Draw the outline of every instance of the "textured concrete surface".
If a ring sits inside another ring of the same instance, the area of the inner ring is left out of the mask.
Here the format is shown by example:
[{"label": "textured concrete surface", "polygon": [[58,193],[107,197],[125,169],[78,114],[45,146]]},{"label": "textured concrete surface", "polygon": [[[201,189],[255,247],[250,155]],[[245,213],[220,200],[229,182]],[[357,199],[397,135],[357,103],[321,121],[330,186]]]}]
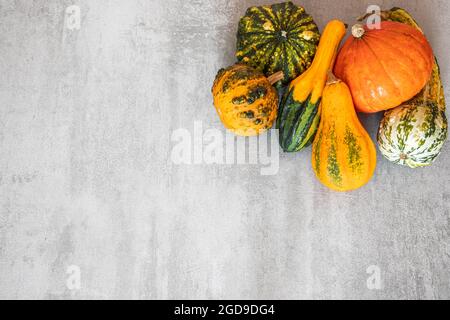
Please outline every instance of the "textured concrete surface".
[{"label": "textured concrete surface", "polygon": [[[211,102],[210,88],[217,69],[233,62],[237,21],[248,6],[269,1],[169,1],[88,1],[0,0],[0,298],[82,298],[141,298],[152,299],[175,298],[285,298],[450,299],[450,175],[450,143],[433,167],[413,171],[389,163],[380,157],[375,178],[367,187],[353,193],[339,194],[328,191],[316,181],[310,168],[310,150],[297,154],[281,155],[279,174],[262,177],[259,166],[239,165],[176,165],[170,160],[172,132],[178,128],[192,129],[195,121],[202,121],[204,127],[222,128]],[[377,1],[384,9],[399,5],[411,11],[422,25],[441,63],[446,92],[450,98],[450,62],[449,55],[450,4],[447,0]],[[350,24],[375,1],[295,0],[304,6],[322,28],[328,19],[339,18]],[[67,23],[66,8],[74,4],[80,7],[80,28]],[[379,116],[363,116],[363,122],[374,137]]]}]

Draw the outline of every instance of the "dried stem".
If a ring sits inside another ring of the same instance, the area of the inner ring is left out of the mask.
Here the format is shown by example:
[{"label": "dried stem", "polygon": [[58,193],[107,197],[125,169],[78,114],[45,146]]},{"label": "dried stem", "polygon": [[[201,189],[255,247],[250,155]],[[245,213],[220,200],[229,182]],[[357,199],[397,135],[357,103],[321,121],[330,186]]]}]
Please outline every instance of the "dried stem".
[{"label": "dried stem", "polygon": [[330,68],[327,73],[327,80],[326,85],[329,85],[341,82],[341,80],[337,78],[334,74]]},{"label": "dried stem", "polygon": [[267,78],[271,85],[272,85],[281,80],[284,79],[284,72],[282,71],[278,71],[280,72],[277,72]]},{"label": "dried stem", "polygon": [[357,38],[358,39],[362,38],[365,33],[365,30],[363,25],[361,24],[355,24],[352,28],[352,33],[353,37]]}]

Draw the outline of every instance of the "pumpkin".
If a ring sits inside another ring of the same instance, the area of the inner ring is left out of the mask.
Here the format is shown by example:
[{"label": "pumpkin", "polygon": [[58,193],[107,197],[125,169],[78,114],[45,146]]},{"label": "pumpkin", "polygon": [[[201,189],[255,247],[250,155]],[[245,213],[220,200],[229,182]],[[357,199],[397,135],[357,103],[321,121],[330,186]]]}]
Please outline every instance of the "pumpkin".
[{"label": "pumpkin", "polygon": [[[431,78],[423,90],[415,98],[404,104],[390,111],[386,112],[380,124],[378,135],[378,145],[383,156],[394,163],[415,168],[431,165],[440,153],[447,139],[448,131],[448,122],[445,113],[446,106],[443,86],[440,75],[439,66],[436,60],[434,65]],[[383,19],[396,21],[410,25],[421,31],[419,26],[408,12],[400,8],[394,8],[389,11],[383,11],[381,15]]]},{"label": "pumpkin", "polygon": [[328,81],[323,93],[321,111],[321,121],[312,148],[312,165],[317,178],[326,186],[337,191],[349,191],[357,189],[369,182],[373,175],[376,165],[376,149],[369,135],[360,122],[357,116],[350,91],[347,85],[330,73]]},{"label": "pumpkin", "polygon": [[278,96],[276,91],[272,84],[282,79],[284,75],[280,72],[268,78],[265,77],[263,73],[253,68],[243,64],[237,64],[227,68],[219,70],[214,82],[212,90],[214,101],[214,105],[221,120],[225,127],[238,135],[247,136],[252,136],[257,135],[271,128],[276,118],[277,114]]},{"label": "pumpkin", "polygon": [[327,72],[330,68],[335,58],[340,42],[344,36],[346,31],[346,27],[341,21],[333,20],[327,24],[320,41],[317,52],[312,64],[308,70],[300,76],[291,82],[282,99],[280,104],[277,122],[277,127],[279,130],[279,139],[280,145],[285,152],[296,152],[301,150],[311,144],[318,127],[320,118],[319,106],[323,90],[326,82]]},{"label": "pumpkin", "polygon": [[[435,63],[433,65],[432,73],[431,78],[420,94],[415,97],[417,101],[417,99],[427,100],[431,100],[436,102],[440,109],[446,110],[446,104],[443,85],[441,79],[440,70],[438,62],[436,58],[434,58]],[[417,23],[413,17],[405,10],[401,8],[395,7],[388,11],[382,11],[380,14],[382,19],[390,21],[398,22],[409,25],[415,28],[419,31],[423,33],[422,29]]]},{"label": "pumpkin", "polygon": [[419,93],[430,78],[434,62],[434,58],[432,49],[424,35],[414,27],[402,23],[390,21],[382,21],[379,29],[369,30],[367,26],[359,25],[353,26],[352,33],[338,54],[334,71],[337,76],[347,83],[350,88],[356,108],[359,112],[372,113],[390,109],[396,107],[409,100]]},{"label": "pumpkin", "polygon": [[320,35],[318,28],[311,16],[306,13],[304,7],[299,7],[290,2],[286,2],[269,6],[250,7],[244,16],[240,19],[237,36],[237,47],[236,58],[240,61],[262,71],[267,77],[279,71],[284,71],[284,79],[280,82],[279,86],[286,84],[306,70],[310,65],[315,54]]}]

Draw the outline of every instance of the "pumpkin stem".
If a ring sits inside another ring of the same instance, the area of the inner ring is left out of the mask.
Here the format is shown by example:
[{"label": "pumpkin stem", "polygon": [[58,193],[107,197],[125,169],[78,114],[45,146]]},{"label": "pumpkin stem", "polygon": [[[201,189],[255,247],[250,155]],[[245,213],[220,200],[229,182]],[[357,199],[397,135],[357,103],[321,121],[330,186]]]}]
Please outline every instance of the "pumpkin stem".
[{"label": "pumpkin stem", "polygon": [[284,72],[282,71],[278,71],[280,72],[277,72],[268,77],[267,79],[270,83],[272,85],[281,80],[284,79]]},{"label": "pumpkin stem", "polygon": [[365,33],[365,30],[363,25],[361,24],[355,24],[352,28],[352,33],[353,37],[357,38],[358,39],[362,38]]},{"label": "pumpkin stem", "polygon": [[327,80],[326,85],[329,85],[341,82],[341,80],[337,78],[334,74],[330,68],[327,73]]}]

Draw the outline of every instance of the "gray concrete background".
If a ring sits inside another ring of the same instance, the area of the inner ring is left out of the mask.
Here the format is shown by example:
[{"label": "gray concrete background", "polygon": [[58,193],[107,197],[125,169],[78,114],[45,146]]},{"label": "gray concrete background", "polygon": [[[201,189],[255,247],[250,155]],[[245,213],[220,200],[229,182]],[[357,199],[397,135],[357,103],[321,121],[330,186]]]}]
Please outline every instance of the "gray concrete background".
[{"label": "gray concrete background", "polygon": [[[205,127],[222,128],[211,102],[210,88],[217,70],[232,63],[238,19],[248,6],[271,2],[267,1],[161,1],[27,1],[0,0],[0,298],[76,298],[87,299],[100,298],[303,299],[353,298],[378,299],[450,299],[450,209],[450,144],[446,145],[442,155],[431,168],[412,170],[393,165],[379,157],[376,175],[367,187],[352,193],[340,194],[329,191],[317,182],[310,168],[310,151],[280,156],[280,172],[274,176],[261,176],[258,166],[175,165],[170,161],[171,133],[180,127],[192,130],[195,119],[203,122]],[[440,61],[447,95],[450,99],[450,61],[449,57],[450,3],[446,1],[358,1],[305,0],[294,2],[304,6],[321,27],[331,18],[339,18],[350,24],[372,3],[387,8],[400,5],[413,13],[424,29]],[[71,3],[81,7],[81,30],[69,30],[64,26],[65,10]],[[382,284],[381,290],[368,290],[366,269],[372,265],[379,267]],[[66,273],[70,265],[79,266],[81,273],[79,290],[70,290],[66,284],[71,275]],[[362,118],[371,135],[375,135],[379,115]]]}]

